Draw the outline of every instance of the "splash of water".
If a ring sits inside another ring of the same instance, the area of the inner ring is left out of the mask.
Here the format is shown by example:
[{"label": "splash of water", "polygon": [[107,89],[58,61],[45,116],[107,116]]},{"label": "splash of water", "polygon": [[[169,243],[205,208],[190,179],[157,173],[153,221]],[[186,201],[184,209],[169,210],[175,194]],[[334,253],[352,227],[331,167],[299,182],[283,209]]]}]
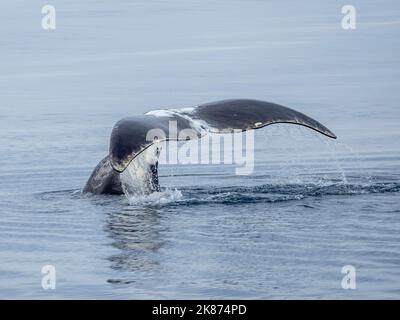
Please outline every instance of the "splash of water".
[{"label": "splash of water", "polygon": [[183,198],[182,192],[176,189],[169,189],[159,192],[155,192],[148,194],[128,196],[127,197],[129,204],[133,206],[143,205],[148,206],[158,206],[165,205],[179,201]]},{"label": "splash of water", "polygon": [[[372,193],[398,192],[399,185],[376,184],[369,178],[365,181],[353,181],[354,177],[348,176],[344,168],[337,149],[344,144],[333,141],[328,141],[317,134],[309,133],[299,128],[284,127],[280,129],[277,125],[277,137],[287,136],[294,137],[292,142],[288,144],[291,139],[286,138],[284,144],[278,142],[278,146],[284,146],[284,153],[290,152],[291,157],[286,157],[285,166],[279,165],[267,182],[269,184],[256,187],[250,187],[245,189],[238,187],[233,187],[229,190],[208,188],[204,189],[205,194],[203,198],[186,189],[182,192],[178,190],[165,190],[161,192],[153,192],[148,167],[157,160],[156,149],[146,151],[139,155],[137,160],[132,162],[121,176],[124,191],[129,203],[133,205],[147,205],[151,206],[166,205],[177,203],[182,204],[196,203],[203,204],[208,202],[213,203],[268,202],[294,200],[299,200],[303,198],[336,195],[358,195]],[[319,157],[303,158],[304,150],[308,151],[305,138],[306,134],[313,134],[312,139],[316,137],[320,144],[317,148]],[[273,133],[262,142],[268,143],[273,142],[270,138],[276,138]],[[310,159],[313,162],[324,163],[316,167],[309,163]],[[365,176],[362,175],[355,180],[365,180]],[[287,131],[282,135],[282,129]],[[279,175],[279,170],[285,172]],[[172,171],[169,176],[175,176]]]},{"label": "splash of water", "polygon": [[130,205],[135,206],[139,205],[154,206],[164,205],[178,200],[182,198],[182,193],[176,189],[168,189],[161,191],[157,191],[154,185],[152,173],[149,166],[155,165],[158,159],[161,149],[161,143],[156,143],[137,156],[134,161],[131,162],[124,172],[119,175],[124,193]]},{"label": "splash of water", "polygon": [[155,143],[137,156],[120,175],[121,182],[123,191],[127,197],[141,197],[151,193],[157,190],[153,176],[151,166],[155,166],[158,160],[159,154],[161,149],[161,145],[159,143]]}]

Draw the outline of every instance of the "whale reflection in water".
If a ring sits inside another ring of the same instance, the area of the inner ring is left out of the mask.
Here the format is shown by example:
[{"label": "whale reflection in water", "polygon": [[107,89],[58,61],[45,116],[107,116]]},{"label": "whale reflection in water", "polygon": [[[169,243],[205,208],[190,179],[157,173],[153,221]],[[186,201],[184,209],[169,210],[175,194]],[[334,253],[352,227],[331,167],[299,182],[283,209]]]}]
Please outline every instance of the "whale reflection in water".
[{"label": "whale reflection in water", "polygon": [[[159,265],[156,258],[156,252],[165,244],[160,236],[161,229],[160,222],[160,218],[157,209],[146,207],[140,208],[128,207],[119,211],[109,212],[105,228],[105,230],[113,241],[112,246],[118,249],[120,252],[110,257],[111,264],[111,268],[121,271],[127,271],[132,277],[132,271],[151,271]],[[133,281],[132,279],[126,280],[121,280],[111,279],[107,282],[114,283],[128,283]]]}]

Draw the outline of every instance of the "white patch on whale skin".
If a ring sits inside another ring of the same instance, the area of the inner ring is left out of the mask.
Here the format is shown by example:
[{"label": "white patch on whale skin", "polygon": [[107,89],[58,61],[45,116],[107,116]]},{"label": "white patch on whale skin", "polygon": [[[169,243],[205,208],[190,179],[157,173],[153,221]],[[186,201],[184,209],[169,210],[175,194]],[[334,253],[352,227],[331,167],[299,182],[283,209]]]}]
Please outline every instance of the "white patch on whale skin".
[{"label": "white patch on whale skin", "polygon": [[191,116],[197,107],[184,107],[186,108],[172,109],[165,109],[153,110],[144,114],[148,115],[152,115],[158,117],[167,117],[171,118],[180,117],[185,119],[189,121],[191,128],[202,136],[206,134],[213,131],[218,132],[217,129],[211,128],[209,124],[205,120],[193,119]]},{"label": "white patch on whale skin", "polygon": [[186,107],[178,109],[176,109],[183,113],[188,114],[192,114],[195,110],[198,107],[196,106],[194,107]]},{"label": "white patch on whale skin", "polygon": [[174,115],[175,114],[171,112],[167,109],[160,109],[158,110],[153,110],[145,113],[145,115],[152,115],[158,117],[173,117]]},{"label": "white patch on whale skin", "polygon": [[173,117],[176,115],[181,116],[188,115],[192,114],[196,107],[184,107],[186,108],[172,109],[164,109],[152,110],[144,114],[147,115],[152,115],[158,117]]}]

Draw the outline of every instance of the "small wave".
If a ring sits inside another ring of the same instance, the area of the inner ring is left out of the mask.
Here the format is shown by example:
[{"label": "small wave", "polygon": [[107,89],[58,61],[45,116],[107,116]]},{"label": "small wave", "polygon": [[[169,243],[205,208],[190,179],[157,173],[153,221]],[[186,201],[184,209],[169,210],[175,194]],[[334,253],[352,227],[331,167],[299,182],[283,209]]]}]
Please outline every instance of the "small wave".
[{"label": "small wave", "polygon": [[60,198],[68,197],[72,199],[81,198],[89,199],[95,203],[100,205],[115,204],[116,198],[123,199],[131,206],[138,207],[180,206],[203,205],[212,205],[217,204],[226,205],[230,205],[252,203],[272,203],[288,201],[297,201],[308,198],[316,198],[336,196],[357,196],[372,194],[379,194],[400,192],[400,183],[392,181],[369,183],[346,183],[338,181],[326,181],[318,183],[288,183],[282,184],[276,183],[251,186],[234,186],[218,187],[210,185],[187,187],[183,190],[169,188],[164,190],[146,195],[123,197],[125,196],[100,196],[88,194],[82,194],[80,190],[75,189],[71,190],[63,190],[39,193],[35,196],[42,200],[56,200]]},{"label": "small wave", "polygon": [[280,185],[274,184],[266,184],[257,186],[249,187],[232,186],[228,187],[215,187],[209,186],[205,187],[189,188],[182,193],[179,198],[172,199],[164,204],[169,205],[190,205],[219,204],[230,205],[248,203],[270,203],[301,200],[306,198],[332,196],[351,196],[373,194],[389,193],[400,192],[400,183],[378,183],[366,185],[356,184],[337,183],[335,184],[284,184]]},{"label": "small wave", "polygon": [[45,191],[46,192],[35,193],[34,196],[39,199],[42,200],[50,200],[60,197],[71,196],[69,197],[81,196],[82,192],[81,189],[65,189],[65,190]]}]

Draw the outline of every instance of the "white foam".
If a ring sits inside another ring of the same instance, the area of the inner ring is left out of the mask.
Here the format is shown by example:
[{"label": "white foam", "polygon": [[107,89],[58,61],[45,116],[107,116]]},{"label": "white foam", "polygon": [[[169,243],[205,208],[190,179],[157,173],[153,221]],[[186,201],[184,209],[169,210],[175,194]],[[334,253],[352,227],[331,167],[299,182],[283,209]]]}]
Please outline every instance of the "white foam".
[{"label": "white foam", "polygon": [[135,206],[139,205],[156,206],[164,205],[175,202],[181,199],[182,195],[181,191],[176,189],[172,190],[168,189],[161,192],[154,192],[147,195],[131,196],[127,197],[129,204]]}]

